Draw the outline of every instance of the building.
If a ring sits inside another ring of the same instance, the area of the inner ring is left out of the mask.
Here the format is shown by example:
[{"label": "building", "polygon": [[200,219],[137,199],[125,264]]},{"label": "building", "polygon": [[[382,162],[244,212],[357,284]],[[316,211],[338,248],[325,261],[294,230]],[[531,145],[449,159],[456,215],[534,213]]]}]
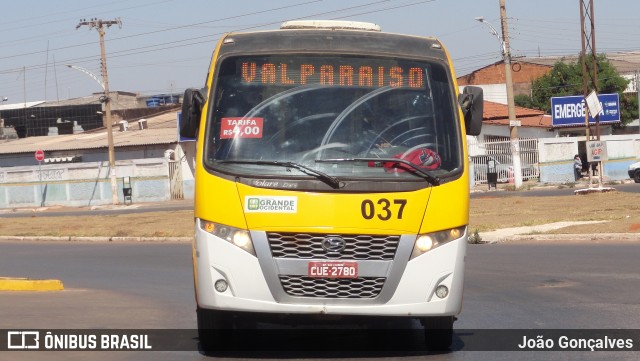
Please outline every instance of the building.
[{"label": "building", "polygon": [[[514,90],[514,95],[529,95],[531,91],[531,83],[549,72],[557,62],[576,63],[579,59],[577,55],[556,57],[520,57],[512,58],[512,75]],[[457,79],[460,86],[471,85],[482,86],[485,90],[485,100],[506,104],[505,75],[505,67],[502,60],[476,70]],[[640,50],[631,52],[609,53],[606,56],[621,76],[634,81],[636,71],[640,71]],[[635,82],[631,81],[624,93],[636,93]]]},{"label": "building", "polygon": [[[498,103],[507,104],[507,99],[505,85],[505,66],[503,61],[499,61],[474,71],[457,79],[459,86],[473,85],[480,86],[484,89],[484,99]],[[514,90],[514,95],[529,95],[531,91],[531,86],[532,82],[548,73],[553,67],[558,58],[551,64],[547,62],[542,63],[522,60],[523,58],[519,58],[512,63],[512,75]]]},{"label": "building", "polygon": [[[0,117],[4,122],[3,128],[13,128],[19,138],[60,134],[71,134],[103,127],[105,123],[103,93],[95,93],[90,96],[56,101],[43,101],[0,105]],[[179,97],[175,94],[151,96],[141,96],[135,93],[119,91],[110,92],[112,117],[114,121],[142,118],[168,109],[175,108],[179,103]]]},{"label": "building", "polygon": [[[512,59],[512,74],[514,95],[530,95],[532,83],[549,72],[557,62],[576,63],[579,59],[577,55],[572,56],[552,57],[520,57]],[[475,85],[484,89],[484,99],[490,102],[502,104],[507,104],[505,80],[505,68],[503,60],[474,71],[458,78],[458,83],[461,89],[467,85]],[[635,52],[615,53],[606,54],[607,58],[620,74],[630,81],[625,93],[637,93],[636,82],[637,73],[640,68],[640,51]],[[555,127],[552,132],[540,134],[543,137],[574,136],[585,136],[584,125],[580,125]],[[610,124],[600,124],[600,135],[611,135],[615,131]],[[637,122],[632,122],[626,133],[637,133]],[[508,126],[508,121],[496,125],[502,124]],[[591,132],[596,133],[592,126]],[[521,120],[518,114],[516,119]]]},{"label": "building", "polygon": [[[98,128],[81,133],[49,136],[37,136],[0,142],[0,208],[27,207],[41,205],[63,205],[70,206],[110,204],[112,199],[109,171],[107,133],[105,128]],[[151,117],[116,122],[112,129],[119,197],[124,202],[122,191],[126,179],[132,186],[132,201],[137,202],[164,201],[173,198],[191,197],[193,193],[193,176],[187,163],[185,153],[178,142],[177,125],[177,108],[173,107]],[[39,163],[34,156],[37,150],[43,150],[46,158]]]}]

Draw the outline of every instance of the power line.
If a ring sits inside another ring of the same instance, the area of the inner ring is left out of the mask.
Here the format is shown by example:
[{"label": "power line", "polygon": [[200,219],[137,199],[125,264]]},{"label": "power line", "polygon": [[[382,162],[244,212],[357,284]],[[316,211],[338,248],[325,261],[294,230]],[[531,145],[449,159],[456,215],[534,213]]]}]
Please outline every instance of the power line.
[{"label": "power line", "polygon": [[[119,1],[114,1],[110,3],[103,3],[100,5],[93,6],[77,9],[73,12],[80,14],[80,11],[89,10],[97,8],[108,7],[111,12],[121,12],[125,10],[151,6],[156,6],[161,3],[171,2],[176,0],[153,1],[149,3],[121,8],[115,9],[111,9],[112,5],[118,3],[129,3],[129,0],[123,0]],[[28,24],[11,28],[0,28],[1,31],[5,32],[15,30],[56,23],[77,19],[79,16],[75,16],[56,20],[52,20],[44,22],[37,22],[37,24]],[[45,15],[35,17],[31,17],[27,20],[31,21],[42,18],[49,18],[54,15],[63,14],[68,15],[70,11],[61,11],[54,13],[49,13]],[[27,19],[19,19],[21,20],[7,21],[3,21],[2,25],[17,23],[22,23]]]},{"label": "power line", "polygon": [[[247,13],[239,15],[216,19],[209,21],[185,25],[169,28],[168,29],[158,30],[125,36],[108,40],[108,42],[115,41],[124,40],[147,35],[155,35],[162,32],[177,30],[197,26],[204,24],[218,22],[235,19],[248,16],[258,15],[266,13],[310,4],[323,1],[324,0],[312,0],[301,4],[292,5],[281,7],[255,12]],[[44,51],[36,51],[34,52],[17,54],[0,57],[0,60],[25,56],[30,56],[42,53]],[[71,48],[91,45],[94,43],[83,43],[50,49],[50,51],[66,50]],[[392,0],[383,0],[387,2]],[[202,36],[198,38],[205,37]]]},{"label": "power line", "polygon": [[[298,6],[315,3],[320,0],[315,0],[299,4],[258,11],[248,12],[244,14],[224,17],[207,21],[173,27],[113,38],[105,40],[108,44],[117,41],[126,41],[133,38],[172,32],[184,29],[214,24],[230,20],[236,20],[235,29],[229,29],[235,31],[243,31],[265,27],[279,23],[287,19],[277,21],[257,23],[252,25],[238,26],[237,20],[245,17],[254,16]],[[151,44],[143,47],[131,48],[110,52],[109,59],[115,59],[142,54],[149,54],[167,50],[213,43],[217,36],[221,36],[224,32],[220,31],[196,37],[186,38],[174,41]],[[435,0],[417,1],[402,4],[394,0],[385,0],[363,5],[359,5],[321,12],[297,18],[309,18],[336,14],[335,19],[394,10],[431,2]],[[453,59],[457,74],[464,74],[464,69],[473,70],[477,69],[478,65],[483,66],[499,57],[480,54]],[[558,41],[558,47],[544,49],[543,55],[559,54],[577,53],[579,49],[568,49],[565,42]],[[96,55],[72,57],[64,60],[58,60],[59,65],[69,62],[81,64],[86,64],[99,61]],[[49,49],[52,53],[70,49],[95,44],[90,42]],[[25,67],[30,71],[46,68],[45,62]],[[16,68],[0,70],[0,74],[15,74],[23,68]],[[616,51],[637,50],[637,48],[619,46],[612,49]],[[23,54],[29,56],[40,53],[45,53],[45,50]],[[535,33],[545,37],[553,35],[540,31]],[[526,36],[524,40],[532,44],[530,37]],[[131,67],[131,65],[113,66],[114,68],[123,67]],[[76,78],[67,75],[66,79],[71,80]],[[524,50],[536,54],[537,50]],[[204,62],[209,58],[209,54],[207,54]],[[200,57],[193,57],[194,62]],[[385,3],[390,6],[380,6]],[[12,58],[19,55],[11,55]]]},{"label": "power line", "polygon": [[[112,39],[105,41],[109,42],[129,39],[140,36],[149,35],[155,35],[160,32],[175,30],[197,26],[207,23],[217,22],[236,19],[242,17],[264,14],[264,13],[286,9],[318,2],[323,0],[313,0],[304,3],[271,9],[239,15],[217,19],[209,21],[180,26],[167,29],[130,35]],[[354,6],[298,17],[298,19],[303,19],[348,11],[371,6],[397,0],[381,0],[367,4]],[[437,1],[435,0],[424,0],[408,4],[353,14],[344,15],[339,17],[335,17],[334,20],[351,16],[363,15],[402,8]],[[211,37],[224,34],[225,32],[218,33],[183,39],[175,41],[149,45],[144,48],[147,48],[197,39],[211,39]],[[281,19],[281,20],[254,25],[233,30],[234,31],[246,31],[279,24],[289,19]],[[35,51],[33,52],[10,55],[0,57],[0,60],[14,58],[24,56],[31,56],[43,53],[46,51]],[[91,43],[83,43],[50,49],[51,52],[85,46],[93,44]],[[67,61],[74,61],[79,59],[70,59]]]},{"label": "power line", "polygon": [[[212,37],[223,35],[226,32],[218,32],[220,33],[211,34],[168,42],[153,44],[147,46],[111,52],[110,57],[133,55],[148,52],[152,52],[180,47],[195,45],[199,44],[210,43]],[[209,21],[172,28],[167,30],[175,30],[191,26],[239,18],[240,17],[256,15],[278,10],[295,7],[316,2],[323,0],[313,0],[305,3],[255,12],[229,17],[222,18]],[[389,2],[394,0],[380,0],[375,2],[363,5],[358,5],[309,15],[297,18],[302,19],[316,17],[358,9]],[[246,31],[279,24],[290,19],[281,19],[281,20],[264,23],[233,30],[236,31]],[[35,52],[11,55],[0,57],[0,60],[25,56],[31,56],[43,53],[46,51],[35,51]],[[395,9],[397,7],[388,7],[386,8],[355,14],[344,15],[335,19],[337,19],[349,16],[362,15]],[[94,43],[84,43],[51,49],[50,52],[69,49],[82,46],[92,45]],[[156,34],[158,31],[132,35],[108,40],[106,42],[128,39],[142,35]],[[93,58],[93,56],[89,57],[74,58],[63,60],[66,62],[78,62],[87,61]],[[413,6],[429,2],[432,2],[436,0],[424,0],[401,6],[402,7]],[[0,70],[0,74],[7,73],[15,73],[21,69],[16,69]],[[35,69],[42,68],[45,64],[37,64],[26,68],[29,69]],[[192,40],[205,39],[207,40],[193,42]],[[178,44],[174,46],[165,46],[168,44]],[[139,51],[142,49],[151,49],[146,51]],[[152,49],[151,48],[163,46],[157,49]],[[190,40],[192,42],[183,43]]]}]

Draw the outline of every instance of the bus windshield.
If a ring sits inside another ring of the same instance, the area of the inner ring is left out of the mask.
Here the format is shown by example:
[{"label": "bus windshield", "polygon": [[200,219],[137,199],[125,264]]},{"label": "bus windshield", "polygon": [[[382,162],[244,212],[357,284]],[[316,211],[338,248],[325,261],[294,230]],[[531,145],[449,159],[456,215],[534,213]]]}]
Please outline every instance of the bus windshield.
[{"label": "bus windshield", "polygon": [[[287,54],[266,56],[228,57],[221,62],[213,91],[205,141],[205,165],[210,169],[245,176],[301,177],[309,174],[295,167],[272,166],[285,162],[315,169],[331,176],[346,179],[376,179],[415,180],[415,167],[439,177],[462,169],[462,147],[451,77],[443,63],[391,58],[340,55],[320,56]],[[399,158],[404,162],[390,162]],[[412,167],[402,166],[408,161]]]}]

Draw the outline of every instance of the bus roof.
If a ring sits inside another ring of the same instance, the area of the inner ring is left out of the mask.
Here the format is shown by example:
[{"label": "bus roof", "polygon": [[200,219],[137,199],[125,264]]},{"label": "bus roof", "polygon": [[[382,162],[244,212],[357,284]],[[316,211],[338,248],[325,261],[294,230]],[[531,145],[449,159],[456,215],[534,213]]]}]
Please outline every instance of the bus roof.
[{"label": "bus roof", "polygon": [[434,58],[447,62],[447,56],[444,49],[439,40],[429,37],[360,30],[343,31],[332,28],[289,28],[284,29],[239,33],[230,33],[223,37],[219,56],[240,55],[290,53],[364,54],[413,58]]},{"label": "bus roof", "polygon": [[279,29],[322,29],[345,30],[353,30],[376,31],[381,32],[381,27],[376,24],[365,22],[330,20],[295,20],[284,22]]}]

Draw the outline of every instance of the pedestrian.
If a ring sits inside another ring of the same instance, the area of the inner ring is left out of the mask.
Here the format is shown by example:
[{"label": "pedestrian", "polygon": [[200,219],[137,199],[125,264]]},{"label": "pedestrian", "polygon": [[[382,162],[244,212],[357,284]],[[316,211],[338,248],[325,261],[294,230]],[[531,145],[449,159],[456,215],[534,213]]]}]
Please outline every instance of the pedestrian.
[{"label": "pedestrian", "polygon": [[582,162],[580,157],[577,153],[574,157],[574,171],[575,181],[578,181],[582,176]]}]

